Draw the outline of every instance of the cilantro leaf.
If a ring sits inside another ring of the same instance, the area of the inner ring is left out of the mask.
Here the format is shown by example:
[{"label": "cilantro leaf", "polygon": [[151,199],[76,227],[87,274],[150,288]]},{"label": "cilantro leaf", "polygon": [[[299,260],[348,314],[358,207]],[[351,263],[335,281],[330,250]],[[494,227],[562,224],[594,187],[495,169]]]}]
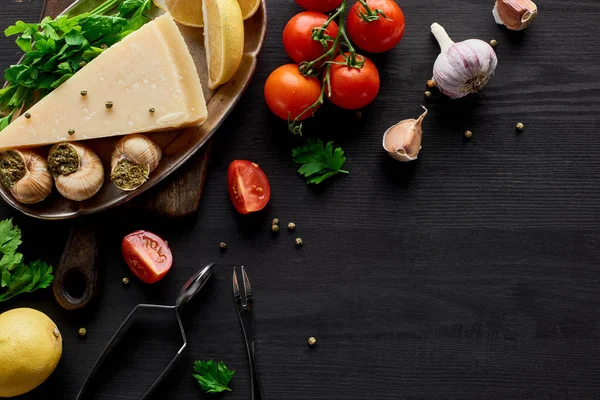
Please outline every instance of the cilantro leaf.
[{"label": "cilantro leaf", "polygon": [[302,164],[298,171],[302,175],[306,178],[308,184],[318,184],[329,178],[341,173],[349,175],[348,171],[341,169],[345,162],[344,152],[340,147],[333,149],[333,142],[328,142],[325,146],[321,140],[308,139],[305,145],[297,147],[292,150],[293,161],[297,164]]},{"label": "cilantro leaf", "polygon": [[222,361],[217,364],[212,360],[208,361],[196,361],[194,364],[194,372],[197,372],[193,376],[198,382],[202,389],[207,393],[220,393],[226,391],[231,391],[231,389],[227,386],[235,374],[235,371],[228,369]]}]

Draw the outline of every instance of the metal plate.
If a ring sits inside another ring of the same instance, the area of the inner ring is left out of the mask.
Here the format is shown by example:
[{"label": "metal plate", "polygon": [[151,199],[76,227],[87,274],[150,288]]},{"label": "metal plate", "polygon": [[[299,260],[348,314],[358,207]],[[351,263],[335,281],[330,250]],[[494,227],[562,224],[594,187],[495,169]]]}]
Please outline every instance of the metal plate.
[{"label": "metal plate", "polygon": [[[119,138],[107,138],[85,141],[88,146],[98,153],[105,167],[105,182],[101,190],[91,199],[81,202],[76,202],[64,198],[55,191],[41,203],[33,205],[27,205],[17,202],[6,188],[0,186],[0,194],[12,206],[25,214],[36,218],[53,220],[72,218],[105,210],[122,204],[148,190],[167,177],[185,162],[206,143],[233,109],[249,84],[257,65],[257,58],[262,48],[266,34],[267,24],[266,0],[262,0],[260,8],[254,16],[245,22],[245,47],[242,62],[235,76],[228,82],[214,91],[208,90],[208,74],[202,29],[179,26],[196,64],[206,99],[208,112],[208,119],[202,127],[166,132],[146,134],[163,148],[163,157],[159,166],[151,175],[149,181],[136,191],[124,192],[115,187],[110,181],[110,156],[113,148]],[[79,0],[61,14],[77,15],[91,10],[104,0]],[[50,147],[43,147],[42,152],[46,155]],[[157,9],[156,16],[161,12]]]}]

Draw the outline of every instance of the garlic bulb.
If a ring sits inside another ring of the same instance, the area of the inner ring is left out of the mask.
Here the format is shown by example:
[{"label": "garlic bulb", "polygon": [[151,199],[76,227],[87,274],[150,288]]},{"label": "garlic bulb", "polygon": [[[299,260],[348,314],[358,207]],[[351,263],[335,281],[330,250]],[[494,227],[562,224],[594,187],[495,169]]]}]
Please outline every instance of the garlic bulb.
[{"label": "garlic bulb", "polygon": [[0,181],[3,186],[7,188],[18,202],[25,204],[34,204],[42,201],[52,192],[53,180],[45,159],[37,154],[28,150],[10,150],[0,154]]},{"label": "garlic bulb", "polygon": [[509,29],[516,31],[523,30],[529,26],[537,16],[538,13],[536,4],[530,0],[497,0],[493,9],[493,15],[497,24],[504,25]]},{"label": "garlic bulb", "polygon": [[404,120],[393,126],[386,131],[383,138],[383,148],[395,159],[402,162],[408,162],[416,160],[421,149],[422,133],[422,122],[429,111],[423,106],[424,111],[418,119],[410,119]]},{"label": "garlic bulb", "polygon": [[472,93],[476,93],[485,86],[496,69],[498,61],[496,54],[491,46],[486,42],[476,39],[470,39],[456,44],[452,41],[443,27],[436,22],[430,27],[441,48],[441,52],[434,64],[433,79],[440,90],[452,99],[462,98]]},{"label": "garlic bulb", "polygon": [[104,181],[104,169],[100,158],[91,150],[87,147],[81,144],[73,142],[65,142],[54,145],[51,149],[48,156],[48,165],[55,179],[57,189],[60,194],[68,199],[76,201],[83,201],[88,199],[95,195],[100,189]]},{"label": "garlic bulb", "polygon": [[150,174],[159,164],[162,157],[162,152],[161,148],[144,135],[138,134],[134,134],[123,137],[117,144],[112,154],[111,165],[111,179],[114,184],[121,189],[127,191],[135,190],[148,180]]}]

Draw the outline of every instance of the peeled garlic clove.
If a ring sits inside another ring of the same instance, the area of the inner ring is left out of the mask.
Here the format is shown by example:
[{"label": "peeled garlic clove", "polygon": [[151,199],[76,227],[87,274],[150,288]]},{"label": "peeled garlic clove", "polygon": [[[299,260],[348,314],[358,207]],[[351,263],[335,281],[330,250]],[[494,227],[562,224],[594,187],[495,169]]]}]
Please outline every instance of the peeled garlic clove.
[{"label": "peeled garlic clove", "polygon": [[160,147],[144,135],[138,134],[133,134],[122,138],[116,145],[111,158],[111,179],[114,184],[121,189],[127,191],[134,190],[138,188],[148,180],[150,174],[159,164],[162,157],[162,151]]},{"label": "peeled garlic clove", "polygon": [[493,13],[496,23],[504,25],[511,30],[518,31],[523,30],[529,26],[536,17],[538,12],[536,4],[530,0],[496,0]]},{"label": "peeled garlic clove", "polygon": [[7,188],[18,202],[25,204],[34,204],[42,201],[52,192],[53,180],[45,159],[37,154],[28,150],[10,150],[0,154],[0,181],[3,186]]},{"label": "peeled garlic clove", "polygon": [[55,179],[57,189],[60,194],[68,199],[76,201],[83,201],[88,199],[95,195],[100,189],[104,181],[104,169],[101,161],[97,154],[87,147],[79,143],[70,142],[70,143],[65,142],[54,145],[51,149],[48,156],[48,164],[51,172]]},{"label": "peeled garlic clove", "polygon": [[418,119],[410,119],[404,120],[393,126],[386,131],[383,138],[383,148],[387,151],[390,156],[401,162],[408,162],[416,160],[421,149],[422,133],[422,122],[429,111],[423,106],[424,111]]}]

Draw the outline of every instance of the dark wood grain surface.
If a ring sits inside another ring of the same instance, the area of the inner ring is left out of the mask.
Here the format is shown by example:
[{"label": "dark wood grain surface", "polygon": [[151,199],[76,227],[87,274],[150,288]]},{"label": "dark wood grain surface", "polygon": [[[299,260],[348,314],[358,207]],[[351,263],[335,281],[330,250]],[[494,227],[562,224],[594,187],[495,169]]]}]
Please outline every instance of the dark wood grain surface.
[{"label": "dark wood grain surface", "polygon": [[[288,61],[279,37],[287,20],[299,10],[292,0],[271,0],[269,4],[269,33],[256,75],[242,101],[218,133],[200,212],[183,220],[158,219],[141,210],[120,209],[101,215],[100,291],[96,302],[80,313],[62,311],[48,290],[0,304],[0,311],[27,306],[43,310],[56,321],[64,336],[64,355],[54,375],[25,399],[73,399],[109,338],[134,305],[141,302],[173,303],[179,288],[194,271],[212,260],[220,263],[210,283],[184,313],[190,345],[156,393],[155,399],[206,399],[190,376],[193,360],[217,358],[237,370],[232,392],[220,398],[249,400],[249,378],[244,346],[231,294],[232,264],[245,264],[255,292],[258,365],[267,399],[597,399],[600,394],[600,181],[600,128],[599,27],[600,3],[595,0],[540,1],[540,16],[525,33],[509,33],[492,21],[492,1],[401,0],[407,20],[407,34],[399,46],[388,54],[373,57],[381,72],[382,91],[373,105],[362,111],[362,119],[327,106],[305,128],[306,134],[334,140],[345,149],[351,174],[317,188],[305,186],[290,159],[290,147],[298,141],[289,137],[284,123],[269,114],[261,94],[269,71]],[[435,97],[427,101],[430,113],[424,124],[425,136],[420,160],[408,165],[398,164],[381,150],[381,137],[386,128],[399,120],[418,116],[438,48],[428,29],[433,21],[441,22],[456,41],[473,37],[498,40],[499,68],[484,93],[458,102]],[[177,341],[170,322],[146,315],[114,357],[122,369],[105,368],[96,399],[133,399],[161,368]],[[128,288],[120,280],[129,274],[119,252],[121,237],[134,229],[149,229],[167,238],[175,256],[175,267],[160,284],[145,286],[133,279]],[[262,213],[247,217],[238,216],[229,204],[226,188],[227,165],[234,159],[249,159],[261,164],[272,182],[272,201]],[[23,231],[25,256],[57,263],[70,226],[68,222],[42,222],[22,216],[2,205],[0,217],[13,217]],[[36,20],[41,10],[41,0],[3,0],[0,15],[2,29],[17,19]],[[5,68],[20,57],[9,39],[0,38],[0,67]],[[298,231],[271,235],[270,220],[295,221]],[[77,329],[83,326],[90,332],[85,340],[78,338]],[[316,348],[306,346],[308,336],[318,337]],[[292,240],[301,235],[305,245],[298,250]],[[473,140],[464,141],[462,131],[473,130]],[[515,131],[517,121],[527,125],[523,134]],[[225,254],[219,251],[220,240],[230,245]]]}]

